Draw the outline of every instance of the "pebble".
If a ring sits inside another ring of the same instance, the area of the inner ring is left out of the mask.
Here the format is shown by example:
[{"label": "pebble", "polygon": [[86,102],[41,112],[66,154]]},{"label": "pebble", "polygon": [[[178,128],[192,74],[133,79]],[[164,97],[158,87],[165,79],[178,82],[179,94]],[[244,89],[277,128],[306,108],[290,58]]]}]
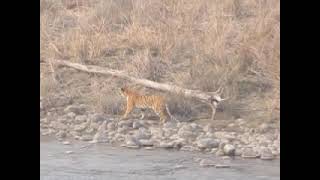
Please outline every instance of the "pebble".
[{"label": "pebble", "polygon": [[200,164],[201,167],[213,167],[217,165],[213,162],[213,161],[205,159],[202,159],[199,164]]},{"label": "pebble", "polygon": [[65,141],[61,143],[65,145],[70,145],[70,142],[69,141]]}]

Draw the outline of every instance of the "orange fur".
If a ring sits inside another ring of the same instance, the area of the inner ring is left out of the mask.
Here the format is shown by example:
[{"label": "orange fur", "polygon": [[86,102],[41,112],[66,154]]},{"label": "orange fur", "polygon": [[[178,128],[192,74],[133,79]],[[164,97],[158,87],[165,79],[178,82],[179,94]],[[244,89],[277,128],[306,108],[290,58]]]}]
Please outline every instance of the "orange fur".
[{"label": "orange fur", "polygon": [[[125,87],[121,88],[120,87],[120,91],[123,96],[127,98],[127,102],[126,111],[122,118],[127,118],[128,115],[135,107],[144,109],[148,108],[153,109],[154,112],[160,117],[160,121],[162,124],[165,123],[170,116],[170,112],[167,111],[166,100],[163,96],[153,95],[141,95],[138,93]],[[145,117],[143,113],[142,118]]]}]

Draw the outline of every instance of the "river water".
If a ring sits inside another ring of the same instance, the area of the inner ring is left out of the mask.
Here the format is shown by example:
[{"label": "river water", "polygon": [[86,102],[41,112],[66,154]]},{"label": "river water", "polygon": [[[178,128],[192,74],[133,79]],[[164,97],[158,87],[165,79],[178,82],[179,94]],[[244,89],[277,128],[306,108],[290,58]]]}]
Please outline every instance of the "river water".
[{"label": "river water", "polygon": [[[43,180],[55,179],[60,180],[91,180],[95,179],[108,180],[197,180],[280,180],[280,164],[279,160],[267,161],[263,161],[258,159],[250,160],[237,159],[231,160],[223,160],[220,158],[214,158],[212,154],[204,154],[196,152],[186,152],[173,150],[157,149],[152,150],[138,149],[131,149],[119,147],[114,147],[107,144],[99,144],[87,146],[89,143],[79,142],[73,142],[69,145],[64,145],[60,142],[50,139],[46,139],[40,138],[40,179]],[[210,159],[220,163],[230,165],[230,168],[201,167],[198,162],[193,159],[198,158]],[[72,151],[73,153],[67,154],[66,151]]]}]

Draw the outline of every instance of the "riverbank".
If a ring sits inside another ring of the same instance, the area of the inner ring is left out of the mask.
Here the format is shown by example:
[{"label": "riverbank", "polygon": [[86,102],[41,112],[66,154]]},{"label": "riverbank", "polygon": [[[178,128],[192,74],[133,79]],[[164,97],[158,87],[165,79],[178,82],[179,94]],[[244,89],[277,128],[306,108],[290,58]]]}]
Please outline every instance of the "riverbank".
[{"label": "riverbank", "polygon": [[40,101],[41,116],[40,123],[40,136],[53,136],[62,143],[66,138],[95,143],[109,144],[123,147],[139,149],[151,149],[155,148],[168,149],[173,149],[183,151],[196,151],[205,153],[224,158],[239,156],[243,158],[259,158],[265,160],[270,160],[280,158],[280,130],[270,124],[265,123],[256,128],[249,128],[245,125],[250,122],[242,119],[232,120],[217,120],[213,121],[205,119],[201,119],[193,122],[168,122],[160,129],[158,119],[149,118],[142,120],[133,118],[128,120],[118,121],[120,117],[96,113],[88,109],[86,105],[82,104],[62,104],[68,101],[66,98],[61,98],[60,107],[46,108],[48,102],[42,99]]}]

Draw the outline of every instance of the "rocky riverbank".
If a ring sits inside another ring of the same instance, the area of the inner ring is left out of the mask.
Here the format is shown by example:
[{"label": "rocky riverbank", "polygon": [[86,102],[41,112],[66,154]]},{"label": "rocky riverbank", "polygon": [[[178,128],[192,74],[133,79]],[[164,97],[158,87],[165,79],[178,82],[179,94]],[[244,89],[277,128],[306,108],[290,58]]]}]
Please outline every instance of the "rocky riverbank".
[{"label": "rocky riverbank", "polygon": [[[265,160],[270,160],[280,157],[280,132],[278,128],[274,128],[265,122],[255,129],[246,127],[246,120],[240,119],[228,122],[227,128],[219,128],[215,127],[213,122],[200,124],[196,121],[192,122],[168,122],[160,129],[158,120],[147,120],[133,119],[118,121],[119,117],[96,113],[84,104],[74,104],[69,98],[60,96],[55,102],[40,98],[40,135],[45,136],[55,136],[58,140],[63,141],[67,138],[72,138],[93,143],[108,143],[131,148],[143,148],[147,149],[160,148],[171,148],[178,149],[182,151],[197,151],[211,154],[225,158],[236,156],[240,156],[244,158],[259,158]],[[200,164],[208,164],[206,161]]]}]

